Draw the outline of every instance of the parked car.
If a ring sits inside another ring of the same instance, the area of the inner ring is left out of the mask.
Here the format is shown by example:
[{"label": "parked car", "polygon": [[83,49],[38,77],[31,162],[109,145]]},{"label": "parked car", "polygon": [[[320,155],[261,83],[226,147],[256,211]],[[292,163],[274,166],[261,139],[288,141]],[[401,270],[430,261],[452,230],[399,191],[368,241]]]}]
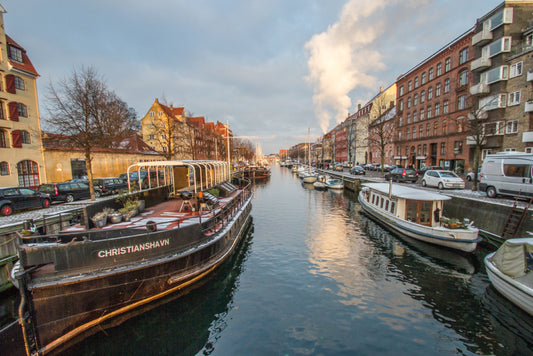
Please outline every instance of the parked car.
[{"label": "parked car", "polygon": [[361,166],[355,166],[350,169],[350,173],[354,175],[365,175],[366,173],[363,167]]},{"label": "parked car", "polygon": [[341,163],[337,163],[336,165],[335,163],[335,171],[341,171],[341,173],[344,169],[343,165]]},{"label": "parked car", "polygon": [[128,189],[128,184],[123,180],[119,178],[109,177],[111,178],[101,178],[93,179],[93,184],[96,197],[113,194],[116,194],[120,192]]},{"label": "parked car", "polygon": [[445,170],[427,170],[422,179],[422,186],[431,186],[436,187],[439,189],[443,189],[447,188],[452,189],[465,189],[465,182],[455,173],[451,171]]},{"label": "parked car", "polygon": [[391,171],[397,168],[406,168],[402,165],[392,165],[389,169],[389,171]]},{"label": "parked car", "polygon": [[443,170],[445,169],[439,166],[424,166],[417,170],[418,173],[420,177],[424,176],[425,172],[429,170]]},{"label": "parked car", "polygon": [[415,183],[418,179],[418,174],[416,170],[415,169],[407,168],[396,168],[385,175],[385,179],[394,181],[399,182],[410,182]]},{"label": "parked car", "polygon": [[42,207],[47,208],[51,205],[51,200],[48,194],[42,193],[29,188],[21,187],[6,187],[4,188],[0,188],[0,215],[6,216],[10,215],[15,211],[38,208]]},{"label": "parked car", "polygon": [[533,154],[528,153],[510,152],[500,152],[502,153],[488,154],[484,160],[481,169],[481,175],[479,189],[486,192],[487,196],[493,198],[498,195],[517,196],[519,193],[521,197],[533,197]]},{"label": "parked car", "polygon": [[[467,180],[469,181],[473,181],[474,179],[474,172],[469,172],[466,177]],[[477,179],[478,183],[479,182],[481,177],[480,172],[481,174],[481,168],[478,168]]]},{"label": "parked car", "polygon": [[52,201],[60,201],[71,202],[75,200],[84,199],[90,198],[90,194],[89,185],[84,183],[76,182],[64,182],[62,183],[54,183],[42,184],[38,187],[38,191],[44,193],[49,194]]}]

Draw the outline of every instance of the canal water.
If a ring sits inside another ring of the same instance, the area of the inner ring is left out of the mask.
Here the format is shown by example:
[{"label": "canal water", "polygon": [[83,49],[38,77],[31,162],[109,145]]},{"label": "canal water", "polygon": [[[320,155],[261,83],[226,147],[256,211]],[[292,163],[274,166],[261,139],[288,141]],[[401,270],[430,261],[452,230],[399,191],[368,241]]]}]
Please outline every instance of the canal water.
[{"label": "canal water", "polygon": [[481,259],[493,249],[481,245],[473,255],[462,254],[405,239],[391,233],[363,214],[354,194],[349,192],[317,191],[303,184],[286,168],[272,166],[272,178],[266,183],[256,183],[253,207],[253,229],[240,245],[238,252],[198,288],[185,295],[177,297],[129,319],[118,326],[99,332],[67,350],[65,354],[88,355],[449,355],[533,355],[533,319],[502,297],[490,285]]}]

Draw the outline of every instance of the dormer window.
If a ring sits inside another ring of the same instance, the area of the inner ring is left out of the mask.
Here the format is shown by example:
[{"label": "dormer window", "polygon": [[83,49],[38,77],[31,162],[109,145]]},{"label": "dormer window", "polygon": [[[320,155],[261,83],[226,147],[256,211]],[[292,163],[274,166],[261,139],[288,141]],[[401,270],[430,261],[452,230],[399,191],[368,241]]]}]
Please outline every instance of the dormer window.
[{"label": "dormer window", "polygon": [[11,45],[9,46],[8,47],[9,51],[8,55],[10,60],[12,60],[16,61],[20,63],[23,63],[22,57],[22,53],[21,49],[18,48]]}]

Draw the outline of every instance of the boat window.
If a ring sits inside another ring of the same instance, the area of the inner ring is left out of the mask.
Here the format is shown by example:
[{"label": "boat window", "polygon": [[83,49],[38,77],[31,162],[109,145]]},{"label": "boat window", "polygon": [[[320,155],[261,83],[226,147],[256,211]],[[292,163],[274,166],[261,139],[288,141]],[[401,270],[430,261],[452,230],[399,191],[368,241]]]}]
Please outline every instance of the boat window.
[{"label": "boat window", "polygon": [[426,201],[406,200],[406,220],[420,224],[425,225],[431,225],[432,203],[431,201]]},{"label": "boat window", "polygon": [[395,203],[393,200],[390,205],[390,212],[394,214],[395,210]]},{"label": "boat window", "polygon": [[420,219],[419,223],[422,224],[429,224],[431,221],[431,214],[432,202],[426,201],[421,203],[420,215]]},{"label": "boat window", "polygon": [[389,200],[386,200],[385,205],[385,210],[387,210],[388,212],[389,208]]},{"label": "boat window", "polygon": [[416,201],[408,200],[406,202],[407,209],[406,210],[406,220],[413,222],[416,222],[417,218],[417,203]]}]

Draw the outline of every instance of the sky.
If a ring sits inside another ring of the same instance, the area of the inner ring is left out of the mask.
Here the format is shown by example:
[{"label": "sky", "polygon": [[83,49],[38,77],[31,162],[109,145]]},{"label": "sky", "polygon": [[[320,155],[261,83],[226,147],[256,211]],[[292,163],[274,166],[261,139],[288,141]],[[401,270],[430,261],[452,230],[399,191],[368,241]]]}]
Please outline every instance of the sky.
[{"label": "sky", "polygon": [[49,86],[70,77],[74,71],[91,66],[103,77],[108,87],[137,112],[139,119],[145,115],[156,98],[169,105],[182,106],[195,116],[205,116],[207,121],[227,123],[235,136],[247,138],[266,155],[308,140],[314,141],[356,111],[357,105],[366,103],[383,87],[391,86],[398,77],[475,25],[476,20],[500,4],[501,0],[240,0],[225,1],[205,0],[101,0],[81,1],[59,0],[0,0],[5,10],[4,23],[6,33],[24,48],[40,76],[37,80],[41,121],[47,121],[46,96]]}]

